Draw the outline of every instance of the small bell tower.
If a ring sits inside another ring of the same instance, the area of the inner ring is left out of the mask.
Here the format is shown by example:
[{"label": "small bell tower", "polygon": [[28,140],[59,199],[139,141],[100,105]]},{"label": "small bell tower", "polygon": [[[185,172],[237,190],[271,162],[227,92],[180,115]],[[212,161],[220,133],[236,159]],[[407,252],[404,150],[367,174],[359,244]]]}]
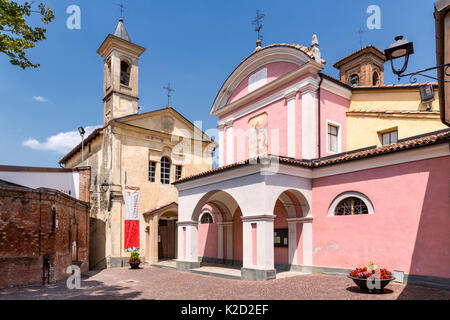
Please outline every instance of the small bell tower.
[{"label": "small bell tower", "polygon": [[113,119],[114,119],[138,113],[138,76],[139,58],[146,49],[131,42],[131,39],[126,29],[122,18],[120,18],[114,34],[109,34],[98,50],[97,52],[104,60],[104,95],[103,99],[104,105],[104,125],[108,124]]}]

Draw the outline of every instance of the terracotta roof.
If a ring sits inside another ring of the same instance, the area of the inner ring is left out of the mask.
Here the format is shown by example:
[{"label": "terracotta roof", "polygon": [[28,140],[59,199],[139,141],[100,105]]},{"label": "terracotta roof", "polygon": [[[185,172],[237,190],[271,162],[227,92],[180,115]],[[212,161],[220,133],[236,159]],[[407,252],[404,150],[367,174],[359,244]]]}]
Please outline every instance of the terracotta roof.
[{"label": "terracotta roof", "polygon": [[166,209],[170,208],[170,207],[174,206],[178,207],[178,203],[177,202],[173,202],[171,203],[158,208],[151,211],[149,211],[142,214],[147,215],[152,215],[165,210]]},{"label": "terracotta roof", "polygon": [[354,87],[351,86],[346,83],[343,82],[333,77],[323,73],[319,73],[322,77],[333,82],[342,86],[348,89],[352,90]]},{"label": "terracotta roof", "polygon": [[439,111],[435,111],[415,110],[372,110],[360,109],[356,109],[351,111],[347,111],[346,114],[366,113],[391,114],[420,114],[427,115],[427,114],[431,115],[435,115],[440,113]]},{"label": "terracotta roof", "polygon": [[272,155],[264,156],[252,159],[249,159],[232,164],[207,171],[175,181],[173,184],[177,184],[196,179],[223,172],[228,170],[246,166],[256,163],[264,163],[271,159],[278,159],[279,163],[293,166],[309,168],[312,169],[346,162],[350,161],[359,160],[396,152],[404,151],[436,144],[450,142],[450,129],[445,129],[421,135],[399,140],[398,143],[380,147],[375,146],[351,151],[319,159],[308,160],[283,157]]},{"label": "terracotta roof", "polygon": [[431,84],[434,87],[438,87],[438,83],[436,82],[428,82],[424,83],[404,84],[385,84],[377,86],[355,86],[351,88],[354,89],[388,89],[407,88],[417,88],[422,86]]},{"label": "terracotta roof", "polygon": [[377,56],[384,61],[386,61],[386,58],[384,52],[372,45],[370,45],[356,51],[336,62],[333,66],[338,69],[343,65],[357,56],[366,53],[370,52],[375,55]]},{"label": "terracotta roof", "polygon": [[[296,44],[278,43],[274,43],[276,44],[271,44],[264,47],[258,47],[254,50],[252,54],[251,54],[241,62],[241,63],[248,59],[249,57],[255,53],[269,48],[278,47],[288,47],[296,49],[303,52],[308,55],[311,59],[315,60],[314,56],[310,48],[302,45]],[[325,60],[321,59],[320,63],[325,64],[326,62]]]}]

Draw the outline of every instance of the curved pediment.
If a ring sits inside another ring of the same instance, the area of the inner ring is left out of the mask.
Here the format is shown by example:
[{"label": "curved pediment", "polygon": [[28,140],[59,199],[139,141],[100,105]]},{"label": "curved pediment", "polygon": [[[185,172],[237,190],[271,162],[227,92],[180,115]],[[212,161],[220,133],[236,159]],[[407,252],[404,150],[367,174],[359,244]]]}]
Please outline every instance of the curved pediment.
[{"label": "curved pediment", "polygon": [[[237,100],[251,92],[255,91],[260,88],[290,72],[314,60],[314,56],[310,49],[301,45],[285,44],[275,44],[261,48],[257,48],[253,53],[243,60],[231,74],[222,86],[215,99],[211,112],[213,115],[220,109],[229,103]],[[321,64],[326,63],[322,59]]]}]

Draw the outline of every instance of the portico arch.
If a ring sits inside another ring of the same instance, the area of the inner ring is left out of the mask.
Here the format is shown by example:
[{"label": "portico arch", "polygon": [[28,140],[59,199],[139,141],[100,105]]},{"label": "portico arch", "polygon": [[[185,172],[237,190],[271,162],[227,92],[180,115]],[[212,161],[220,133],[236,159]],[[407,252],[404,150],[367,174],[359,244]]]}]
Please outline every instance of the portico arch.
[{"label": "portico arch", "polygon": [[312,265],[312,216],[311,207],[307,199],[301,191],[293,189],[283,190],[276,200],[274,206],[274,215],[276,216],[274,226],[275,232],[274,236],[275,240],[274,250],[275,262],[278,268],[296,269],[303,265]]},{"label": "portico arch", "polygon": [[[230,264],[234,262],[234,257],[233,253],[236,245],[236,236],[233,230],[237,218],[240,223],[241,216],[241,212],[238,204],[234,197],[227,192],[222,190],[213,190],[203,195],[197,203],[191,213],[191,218],[189,222],[179,222],[179,251],[178,260],[184,261],[201,262],[226,263]],[[201,217],[205,214],[210,214],[213,218],[211,223],[201,223]],[[239,235],[240,246],[242,249],[242,235]]]}]

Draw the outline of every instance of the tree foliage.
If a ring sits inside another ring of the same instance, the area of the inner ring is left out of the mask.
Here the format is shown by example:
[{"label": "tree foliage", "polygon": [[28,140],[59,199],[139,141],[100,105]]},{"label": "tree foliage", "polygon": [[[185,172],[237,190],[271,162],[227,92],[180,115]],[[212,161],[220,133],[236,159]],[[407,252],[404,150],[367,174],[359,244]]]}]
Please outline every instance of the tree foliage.
[{"label": "tree foliage", "polygon": [[11,64],[19,66],[23,69],[30,67],[37,68],[40,64],[33,64],[26,56],[25,50],[35,47],[35,43],[46,39],[45,34],[47,30],[38,26],[34,28],[28,24],[26,20],[34,13],[40,14],[42,22],[46,25],[54,19],[53,11],[42,3],[37,6],[37,10],[33,10],[34,1],[20,4],[14,1],[6,0],[0,0],[0,52],[9,56]]}]

